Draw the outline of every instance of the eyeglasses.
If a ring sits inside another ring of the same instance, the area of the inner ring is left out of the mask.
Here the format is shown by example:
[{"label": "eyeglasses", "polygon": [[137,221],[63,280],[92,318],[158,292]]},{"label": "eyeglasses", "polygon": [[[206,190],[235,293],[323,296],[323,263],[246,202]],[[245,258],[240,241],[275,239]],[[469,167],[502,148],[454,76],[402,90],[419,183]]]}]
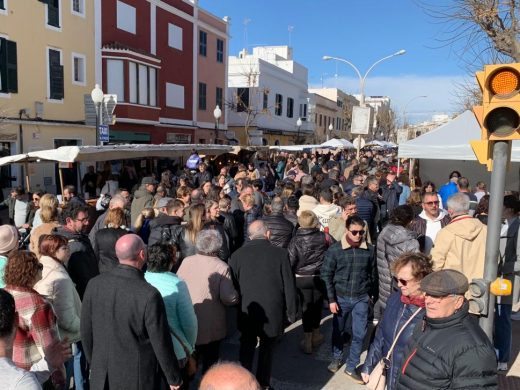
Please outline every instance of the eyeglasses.
[{"label": "eyeglasses", "polygon": [[363,230],[349,230],[349,231],[353,236],[362,235],[360,236],[364,235],[365,231]]},{"label": "eyeglasses", "polygon": [[428,201],[430,202],[425,202],[423,203],[429,206],[434,206],[432,205],[439,206],[440,202],[441,201]]},{"label": "eyeglasses", "polygon": [[31,200],[35,201],[39,201],[41,199],[39,198],[34,198]]},{"label": "eyeglasses", "polygon": [[80,219],[76,219],[75,221],[79,222],[83,222],[82,223],[89,220],[89,217],[87,216],[85,217]]},{"label": "eyeglasses", "polygon": [[413,281],[414,279],[407,280],[399,278],[394,277],[394,279],[398,284],[399,282],[402,286],[406,287],[407,286],[409,282]]}]

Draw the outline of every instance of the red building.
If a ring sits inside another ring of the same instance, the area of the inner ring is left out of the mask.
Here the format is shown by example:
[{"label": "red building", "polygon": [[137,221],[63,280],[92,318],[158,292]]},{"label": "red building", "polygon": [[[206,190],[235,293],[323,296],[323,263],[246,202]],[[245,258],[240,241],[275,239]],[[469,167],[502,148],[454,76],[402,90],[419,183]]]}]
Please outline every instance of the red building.
[{"label": "red building", "polygon": [[[115,112],[116,124],[111,126],[110,141],[114,143],[126,142],[139,143],[208,143],[214,141],[214,127],[213,110],[218,99],[224,103],[226,89],[228,26],[227,19],[220,19],[199,8],[196,0],[102,0],[101,30],[102,88],[107,94],[117,94],[118,103]],[[226,129],[226,120],[223,113],[220,129]]]}]

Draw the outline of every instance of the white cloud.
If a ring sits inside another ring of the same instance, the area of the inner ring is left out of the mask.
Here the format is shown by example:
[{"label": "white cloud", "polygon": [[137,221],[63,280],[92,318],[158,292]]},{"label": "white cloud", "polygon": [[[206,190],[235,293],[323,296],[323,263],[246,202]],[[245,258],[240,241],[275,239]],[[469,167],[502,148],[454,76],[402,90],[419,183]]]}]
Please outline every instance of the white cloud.
[{"label": "white cloud", "polygon": [[[432,115],[442,113],[451,114],[460,110],[460,103],[457,96],[461,84],[474,82],[468,77],[462,75],[444,76],[431,76],[403,75],[392,77],[367,77],[364,93],[368,96],[387,96],[391,98],[391,105],[401,119],[405,108],[408,121],[415,122],[430,119]],[[359,94],[359,79],[352,77],[341,77],[335,78],[326,78],[323,83],[325,87],[336,87],[350,94]],[[312,86],[312,88],[321,88],[321,82]],[[427,98],[415,98],[426,94]]]}]

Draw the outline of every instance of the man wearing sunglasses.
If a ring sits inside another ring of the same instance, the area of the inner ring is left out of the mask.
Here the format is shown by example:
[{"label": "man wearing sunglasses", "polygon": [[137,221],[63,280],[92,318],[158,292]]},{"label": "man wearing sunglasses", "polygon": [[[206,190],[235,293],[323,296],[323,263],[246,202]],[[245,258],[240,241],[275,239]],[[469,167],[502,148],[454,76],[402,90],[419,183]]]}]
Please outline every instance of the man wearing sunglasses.
[{"label": "man wearing sunglasses", "polygon": [[435,192],[426,192],[422,194],[422,206],[423,210],[411,223],[409,228],[417,233],[421,252],[429,254],[433,246],[438,232],[449,223],[450,219],[449,215],[444,210],[440,208],[439,195]]},{"label": "man wearing sunglasses", "polygon": [[346,233],[340,241],[330,246],[324,257],[324,262],[321,269],[321,276],[325,283],[329,302],[329,307],[333,315],[332,346],[332,360],[328,367],[328,371],[335,372],[343,365],[343,335],[346,329],[347,319],[351,314],[352,320],[352,339],[349,354],[346,360],[345,374],[356,383],[363,383],[360,375],[357,371],[364,339],[367,331],[367,321],[370,296],[377,296],[377,272],[374,247],[364,241],[365,223],[359,216],[353,215],[346,220]]}]

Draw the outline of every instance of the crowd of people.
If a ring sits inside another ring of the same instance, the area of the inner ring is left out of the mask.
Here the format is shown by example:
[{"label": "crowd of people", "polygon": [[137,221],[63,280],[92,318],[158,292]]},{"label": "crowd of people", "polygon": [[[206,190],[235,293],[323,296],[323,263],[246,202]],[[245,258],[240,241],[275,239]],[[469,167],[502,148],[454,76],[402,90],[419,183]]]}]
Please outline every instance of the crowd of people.
[{"label": "crowd of people", "polygon": [[[5,389],[71,388],[79,389],[188,389],[195,375],[204,375],[199,388],[272,389],[271,370],[276,346],[287,325],[301,319],[303,333],[299,347],[303,354],[311,354],[328,339],[332,355],[328,370],[334,373],[344,366],[345,378],[362,384],[373,381],[375,368],[384,361],[388,389],[497,388],[497,371],[508,370],[512,339],[511,317],[519,297],[503,297],[496,305],[494,345],[478,326],[478,314],[469,310],[468,282],[483,276],[489,199],[484,182],[477,182],[473,190],[468,179],[455,170],[440,187],[398,171],[393,152],[366,150],[359,160],[347,152],[277,154],[262,162],[257,156],[239,163],[206,162],[194,151],[184,167],[138,173],[130,162],[118,174],[111,172],[109,163],[100,174],[90,167],[78,192],[74,185],[65,185],[62,197],[42,192],[27,193],[18,186],[0,206],[6,207],[9,220],[0,226],[0,377]],[[513,280],[520,267],[516,266],[520,203],[516,192],[504,194],[503,227],[499,275]],[[238,364],[221,362],[220,344],[228,336],[230,307],[236,311],[240,342]],[[319,331],[326,308],[332,313],[332,335]],[[360,362],[365,340],[370,340],[366,361]],[[88,203],[81,194],[99,195]],[[345,356],[344,344],[351,345]]]}]

